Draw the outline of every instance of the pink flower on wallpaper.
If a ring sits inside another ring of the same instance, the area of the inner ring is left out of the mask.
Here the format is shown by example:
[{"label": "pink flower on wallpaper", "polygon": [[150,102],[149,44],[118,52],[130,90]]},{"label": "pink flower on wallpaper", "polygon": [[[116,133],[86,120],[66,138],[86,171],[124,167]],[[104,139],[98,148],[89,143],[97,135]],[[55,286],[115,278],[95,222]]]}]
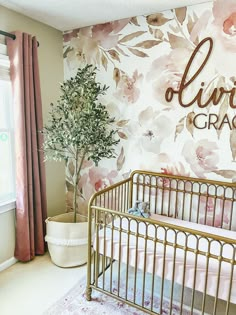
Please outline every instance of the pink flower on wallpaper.
[{"label": "pink flower on wallpaper", "polygon": [[67,61],[71,64],[75,66],[82,62],[85,62],[95,64],[100,64],[100,61],[103,54],[103,50],[108,50],[116,46],[118,42],[119,38],[118,32],[121,30],[129,23],[130,19],[124,19],[117,21],[86,27],[80,29],[76,29],[68,33],[64,33],[64,40],[67,44],[66,50],[68,50],[67,55]]},{"label": "pink flower on wallpaper", "polygon": [[190,58],[192,51],[188,49],[184,48],[176,48],[167,55],[162,56],[153,61],[150,68],[149,72],[147,74],[147,80],[152,82],[153,92],[153,97],[161,103],[161,104],[173,107],[174,106],[178,106],[178,102],[170,102],[170,103],[165,100],[165,93],[168,87],[172,87],[174,90],[178,90],[182,77],[184,69],[185,69],[187,60]]},{"label": "pink flower on wallpaper", "polygon": [[[233,50],[235,49],[236,41],[236,4],[235,0],[218,0],[214,2],[213,7],[214,24],[216,25],[218,29],[219,35],[221,35],[221,40],[224,40],[226,45],[229,49]],[[233,47],[231,46],[234,45]]]},{"label": "pink flower on wallpaper", "polygon": [[99,191],[111,185],[116,181],[117,181],[118,172],[114,170],[110,171],[109,170],[105,168],[94,167],[89,170],[89,183],[94,187],[95,191]]},{"label": "pink flower on wallpaper", "polygon": [[224,21],[223,25],[223,29],[224,33],[229,35],[231,36],[235,36],[236,32],[236,11],[234,12]]},{"label": "pink flower on wallpaper", "polygon": [[[179,163],[175,163],[166,165],[166,166],[161,168],[161,173],[167,175],[173,175],[186,176],[190,176],[190,173],[187,171],[185,166],[180,162]],[[161,178],[160,181],[162,186],[167,187],[171,186],[170,185],[170,180],[167,178]]]},{"label": "pink flower on wallpaper", "polygon": [[138,99],[140,95],[140,87],[143,79],[143,75],[139,74],[137,70],[135,70],[132,76],[133,77],[130,77],[126,74],[124,73],[122,74],[118,83],[116,91],[113,95],[118,99],[123,102],[125,101],[128,103],[135,103]]},{"label": "pink flower on wallpaper", "polygon": [[190,140],[185,143],[182,152],[182,154],[185,159],[187,163],[189,163],[190,167],[195,174],[199,177],[202,178],[206,178],[205,173],[208,173],[213,171],[217,169],[217,165],[219,161],[219,158],[218,147],[216,143],[208,140],[209,139],[203,139],[196,142]]},{"label": "pink flower on wallpaper", "polygon": [[135,142],[135,146],[139,152],[145,151],[155,153],[157,154],[160,153],[160,147],[163,140],[170,136],[173,131],[173,125],[171,120],[167,116],[163,115],[158,111],[154,111],[152,107],[149,106],[139,114],[138,118],[138,122],[134,121],[130,122],[129,131],[131,137]]},{"label": "pink flower on wallpaper", "polygon": [[[81,177],[78,186],[77,205],[80,213],[87,216],[88,204],[89,200],[92,195],[96,192],[109,186],[122,179],[118,177],[118,171],[110,171],[106,168],[92,167],[85,173]],[[71,189],[67,191],[67,208],[72,210],[73,204],[73,192]],[[114,198],[113,203],[117,202]]]},{"label": "pink flower on wallpaper", "polygon": [[99,44],[101,46],[106,49],[109,49],[116,46],[118,42],[119,38],[119,36],[118,32],[120,31],[129,23],[130,19],[121,19],[123,20],[119,20],[112,22],[106,23],[93,26],[92,27],[91,31],[92,31],[91,35],[93,39],[95,39]]},{"label": "pink flower on wallpaper", "polygon": [[169,164],[166,166],[161,168],[161,172],[164,174],[171,175],[175,175],[186,176],[186,177],[190,176],[190,174],[188,170],[186,170],[186,166],[183,163],[179,162],[177,163]]},{"label": "pink flower on wallpaper", "polygon": [[213,11],[212,9],[213,20],[212,24],[206,29],[205,33],[205,37],[210,35],[213,39],[214,47],[211,58],[211,61],[218,73],[222,76],[229,78],[235,76],[236,70],[236,63],[231,61],[233,61],[235,57],[236,41],[236,0],[217,0],[213,2]]},{"label": "pink flower on wallpaper", "polygon": [[65,32],[64,31],[63,38],[63,42],[66,43],[70,41],[73,37],[77,37],[78,32],[79,34],[80,28],[78,28],[71,31]]},{"label": "pink flower on wallpaper", "polygon": [[[232,202],[228,201],[228,200],[224,202],[222,199],[210,197],[201,196],[200,198],[199,213],[200,216],[199,223],[217,227],[228,227],[232,209]],[[223,210],[224,207],[224,212]]]}]

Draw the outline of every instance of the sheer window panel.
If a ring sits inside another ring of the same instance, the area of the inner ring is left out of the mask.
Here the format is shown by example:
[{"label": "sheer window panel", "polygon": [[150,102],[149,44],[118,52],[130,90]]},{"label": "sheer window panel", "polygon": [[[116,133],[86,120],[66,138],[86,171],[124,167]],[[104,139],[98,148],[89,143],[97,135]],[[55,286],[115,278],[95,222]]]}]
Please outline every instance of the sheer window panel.
[{"label": "sheer window panel", "polygon": [[11,84],[10,80],[9,71],[9,61],[7,56],[0,54],[0,211],[1,209],[1,205],[5,205],[6,203],[11,202],[15,199],[15,183],[14,150],[14,136],[13,119],[12,96]]}]

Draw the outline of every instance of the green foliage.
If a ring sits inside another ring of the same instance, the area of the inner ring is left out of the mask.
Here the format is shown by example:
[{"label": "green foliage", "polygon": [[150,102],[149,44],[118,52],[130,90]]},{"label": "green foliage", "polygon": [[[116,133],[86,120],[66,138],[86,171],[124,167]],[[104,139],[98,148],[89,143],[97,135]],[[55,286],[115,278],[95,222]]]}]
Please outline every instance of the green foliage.
[{"label": "green foliage", "polygon": [[50,120],[48,125],[44,127],[44,146],[45,156],[47,160],[58,160],[71,158],[76,160],[80,155],[81,159],[84,153],[87,159],[91,159],[97,164],[103,158],[109,158],[114,157],[114,146],[119,142],[115,138],[116,131],[111,128],[114,119],[110,118],[105,106],[98,101],[99,96],[104,95],[107,89],[105,85],[103,86],[95,81],[96,75],[95,69],[90,65],[86,65],[83,69],[79,69],[75,77],[68,80],[61,84],[62,95],[56,105],[51,104]]},{"label": "green foliage", "polygon": [[[76,188],[80,176],[80,172],[84,158],[94,161],[96,166],[102,158],[111,158],[115,156],[115,145],[120,141],[116,139],[117,130],[112,129],[113,119],[110,118],[105,106],[99,102],[100,96],[104,95],[109,87],[96,82],[96,69],[91,65],[86,65],[84,68],[78,69],[76,76],[64,82],[61,86],[62,94],[56,105],[51,103],[51,109],[49,123],[43,128],[44,140],[43,149],[45,153],[45,160],[66,160],[71,159],[75,161],[75,180],[74,185]],[[73,211],[75,211],[76,204],[75,202]],[[73,200],[76,202],[76,195]]]}]

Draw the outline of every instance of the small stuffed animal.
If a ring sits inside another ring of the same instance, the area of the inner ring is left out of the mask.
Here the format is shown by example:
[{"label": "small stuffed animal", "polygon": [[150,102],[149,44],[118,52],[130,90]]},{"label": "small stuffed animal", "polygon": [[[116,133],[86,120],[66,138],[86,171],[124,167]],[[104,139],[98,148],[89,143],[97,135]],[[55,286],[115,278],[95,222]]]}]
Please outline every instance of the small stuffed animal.
[{"label": "small stuffed animal", "polygon": [[137,201],[136,201],[133,207],[128,210],[128,213],[136,216],[140,216],[145,218],[149,218],[150,217],[149,202]]}]

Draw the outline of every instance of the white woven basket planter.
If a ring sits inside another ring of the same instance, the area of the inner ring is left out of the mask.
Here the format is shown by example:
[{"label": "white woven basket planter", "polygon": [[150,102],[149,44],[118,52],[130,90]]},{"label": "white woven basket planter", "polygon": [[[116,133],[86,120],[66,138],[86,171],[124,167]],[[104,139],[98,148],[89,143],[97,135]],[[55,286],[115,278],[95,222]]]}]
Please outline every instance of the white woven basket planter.
[{"label": "white woven basket planter", "polygon": [[87,262],[88,236],[88,222],[79,222],[73,223],[73,213],[66,213],[53,217],[47,218],[46,223],[46,231],[47,233],[45,239],[48,244],[48,249],[53,263],[61,267],[72,267],[82,265]]}]

